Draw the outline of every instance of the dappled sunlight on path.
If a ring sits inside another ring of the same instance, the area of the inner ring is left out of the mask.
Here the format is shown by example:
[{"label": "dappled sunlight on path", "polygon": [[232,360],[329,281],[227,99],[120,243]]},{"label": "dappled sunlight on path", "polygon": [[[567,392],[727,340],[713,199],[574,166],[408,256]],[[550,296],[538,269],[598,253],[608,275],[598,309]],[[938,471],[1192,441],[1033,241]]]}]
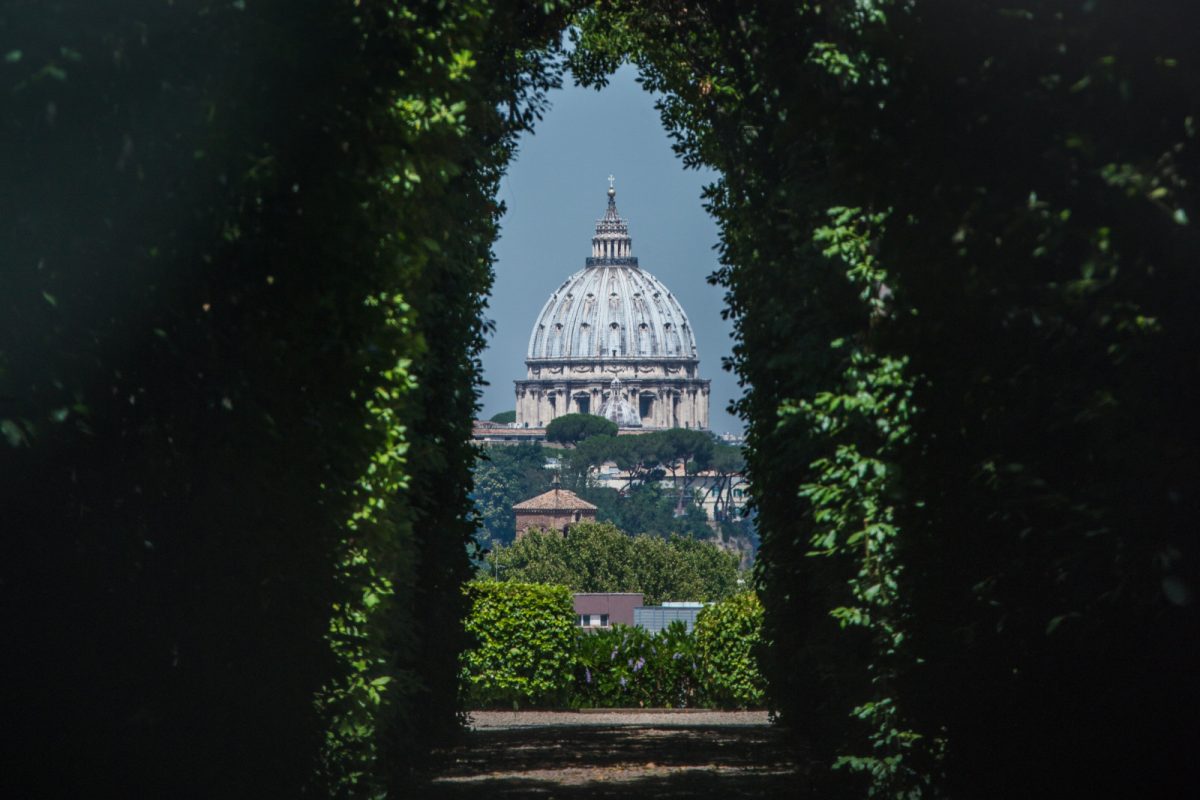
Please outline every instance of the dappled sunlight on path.
[{"label": "dappled sunlight on path", "polygon": [[780,735],[760,713],[663,712],[595,713],[475,712],[472,729],[461,746],[441,753],[443,767],[423,791],[421,796],[449,800],[456,798],[559,798],[563,800],[590,798],[794,798],[803,796],[804,777],[791,754],[784,748]]}]

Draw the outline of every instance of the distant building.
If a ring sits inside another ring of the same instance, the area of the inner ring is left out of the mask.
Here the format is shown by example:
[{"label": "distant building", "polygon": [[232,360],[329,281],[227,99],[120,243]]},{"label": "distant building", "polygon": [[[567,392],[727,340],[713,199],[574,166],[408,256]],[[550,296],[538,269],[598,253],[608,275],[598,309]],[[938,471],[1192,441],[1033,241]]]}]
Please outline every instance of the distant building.
[{"label": "distant building", "polygon": [[474,443],[486,445],[502,445],[537,444],[545,446],[558,447],[556,443],[547,443],[545,437],[545,428],[518,428],[513,425],[509,425],[476,419],[473,423],[471,439]]},{"label": "distant building", "polygon": [[513,509],[516,520],[516,539],[520,540],[531,529],[540,529],[558,531],[565,536],[570,526],[579,522],[596,520],[597,507],[579,497],[571,491],[563,489],[556,482],[551,490],[515,505]]},{"label": "distant building", "polygon": [[640,606],[634,609],[633,624],[644,629],[650,633],[658,633],[676,621],[683,621],[689,634],[693,629],[699,612],[705,607],[705,603],[695,602],[665,602],[660,606]]},{"label": "distant building", "polygon": [[542,429],[556,418],[571,413],[594,414],[613,420],[621,430],[635,431],[674,428],[708,429],[710,381],[699,376],[699,361],[693,329],[678,299],[656,277],[641,269],[633,251],[628,226],[616,209],[614,188],[609,187],[607,213],[597,222],[591,252],[583,269],[570,276],[548,299],[533,326],[526,358],[526,378],[515,382],[517,428]]},{"label": "distant building", "polygon": [[572,596],[577,620],[577,625],[584,628],[608,628],[615,624],[634,625],[635,610],[642,605],[644,596],[640,593],[577,593]]}]

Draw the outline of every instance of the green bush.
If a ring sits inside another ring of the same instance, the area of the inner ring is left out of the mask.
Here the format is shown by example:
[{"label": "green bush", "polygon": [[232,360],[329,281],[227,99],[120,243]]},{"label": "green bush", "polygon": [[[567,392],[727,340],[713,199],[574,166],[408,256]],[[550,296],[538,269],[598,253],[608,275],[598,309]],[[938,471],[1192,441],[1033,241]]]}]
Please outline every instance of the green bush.
[{"label": "green bush", "polygon": [[570,591],[561,586],[507,582],[482,581],[467,585],[465,590],[470,606],[465,628],[476,641],[475,646],[463,654],[463,683],[467,702],[474,707],[505,705],[564,705],[568,696],[575,654],[574,611]]},{"label": "green bush", "polygon": [[569,536],[532,532],[509,547],[497,547],[487,568],[496,570],[500,577],[520,581],[561,584],[579,592],[642,592],[647,605],[672,600],[712,601],[731,596],[736,590],[738,575],[736,556],[725,552],[711,543],[672,537],[666,540],[642,535],[630,537],[609,523],[580,523],[572,525]]},{"label": "green bush", "polygon": [[696,706],[700,698],[694,640],[682,622],[676,621],[659,633],[651,634],[641,628],[622,625],[596,631],[579,630],[571,705],[583,707],[652,707],[679,708]]},{"label": "green bush", "polygon": [[462,656],[463,699],[468,707],[526,706],[592,708],[745,708],[764,704],[763,682],[754,657],[761,636],[762,610],[754,594],[743,594],[703,610],[692,633],[679,620],[657,633],[621,624],[606,629],[590,630],[575,628],[570,590],[563,586],[483,580],[469,585],[465,591],[471,609],[465,626],[477,645]]},{"label": "green bush", "polygon": [[698,616],[694,632],[694,644],[699,662],[699,680],[704,689],[706,701],[714,706],[757,707],[763,705],[765,684],[758,665],[757,653],[762,637],[763,609],[755,593],[747,592],[703,609]]}]

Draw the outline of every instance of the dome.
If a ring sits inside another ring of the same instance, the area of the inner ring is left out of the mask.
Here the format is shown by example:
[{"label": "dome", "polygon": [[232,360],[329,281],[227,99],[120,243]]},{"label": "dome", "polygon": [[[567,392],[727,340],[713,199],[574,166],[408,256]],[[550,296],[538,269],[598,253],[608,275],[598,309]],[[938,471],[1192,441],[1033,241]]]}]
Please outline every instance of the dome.
[{"label": "dome", "polygon": [[618,428],[637,428],[643,426],[639,413],[627,399],[622,389],[621,380],[614,378],[601,406],[599,415],[617,424]]},{"label": "dome", "polygon": [[528,360],[557,360],[570,359],[599,360],[677,359],[694,361],[698,358],[695,337],[681,304],[658,279],[638,266],[637,259],[631,255],[631,241],[626,223],[617,213],[614,190],[609,188],[607,213],[597,222],[592,254],[584,268],[571,276],[550,296],[534,324],[527,353]]},{"label": "dome", "polygon": [[699,376],[699,360],[693,330],[680,303],[658,279],[638,266],[626,222],[618,215],[611,175],[607,211],[597,222],[590,255],[583,269],[570,276],[548,299],[534,323],[527,352],[525,377],[514,381],[517,426],[539,429],[565,414],[592,414],[608,418],[625,432],[680,428],[707,429],[711,382]]}]

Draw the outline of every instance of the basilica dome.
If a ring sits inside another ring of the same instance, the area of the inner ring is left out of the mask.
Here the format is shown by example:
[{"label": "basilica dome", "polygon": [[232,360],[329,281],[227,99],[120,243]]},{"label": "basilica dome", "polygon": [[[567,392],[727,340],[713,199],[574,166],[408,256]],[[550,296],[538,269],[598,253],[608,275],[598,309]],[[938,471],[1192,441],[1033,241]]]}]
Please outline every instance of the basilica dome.
[{"label": "basilica dome", "polygon": [[517,425],[540,427],[566,413],[598,413],[611,419],[623,428],[707,427],[709,382],[698,377],[699,360],[694,334],[683,307],[662,282],[638,266],[627,224],[617,211],[614,188],[609,187],[607,212],[597,221],[591,251],[583,269],[573,274],[550,295],[533,325],[526,357],[527,379],[517,382]]},{"label": "basilica dome", "polygon": [[615,196],[612,192],[607,214],[598,222],[592,257],[588,258],[585,268],[571,275],[548,299],[534,324],[527,353],[527,359],[629,359],[697,359],[696,342],[688,319],[681,305],[661,281],[639,267],[637,258],[628,254],[631,246],[627,227],[616,211]]}]

